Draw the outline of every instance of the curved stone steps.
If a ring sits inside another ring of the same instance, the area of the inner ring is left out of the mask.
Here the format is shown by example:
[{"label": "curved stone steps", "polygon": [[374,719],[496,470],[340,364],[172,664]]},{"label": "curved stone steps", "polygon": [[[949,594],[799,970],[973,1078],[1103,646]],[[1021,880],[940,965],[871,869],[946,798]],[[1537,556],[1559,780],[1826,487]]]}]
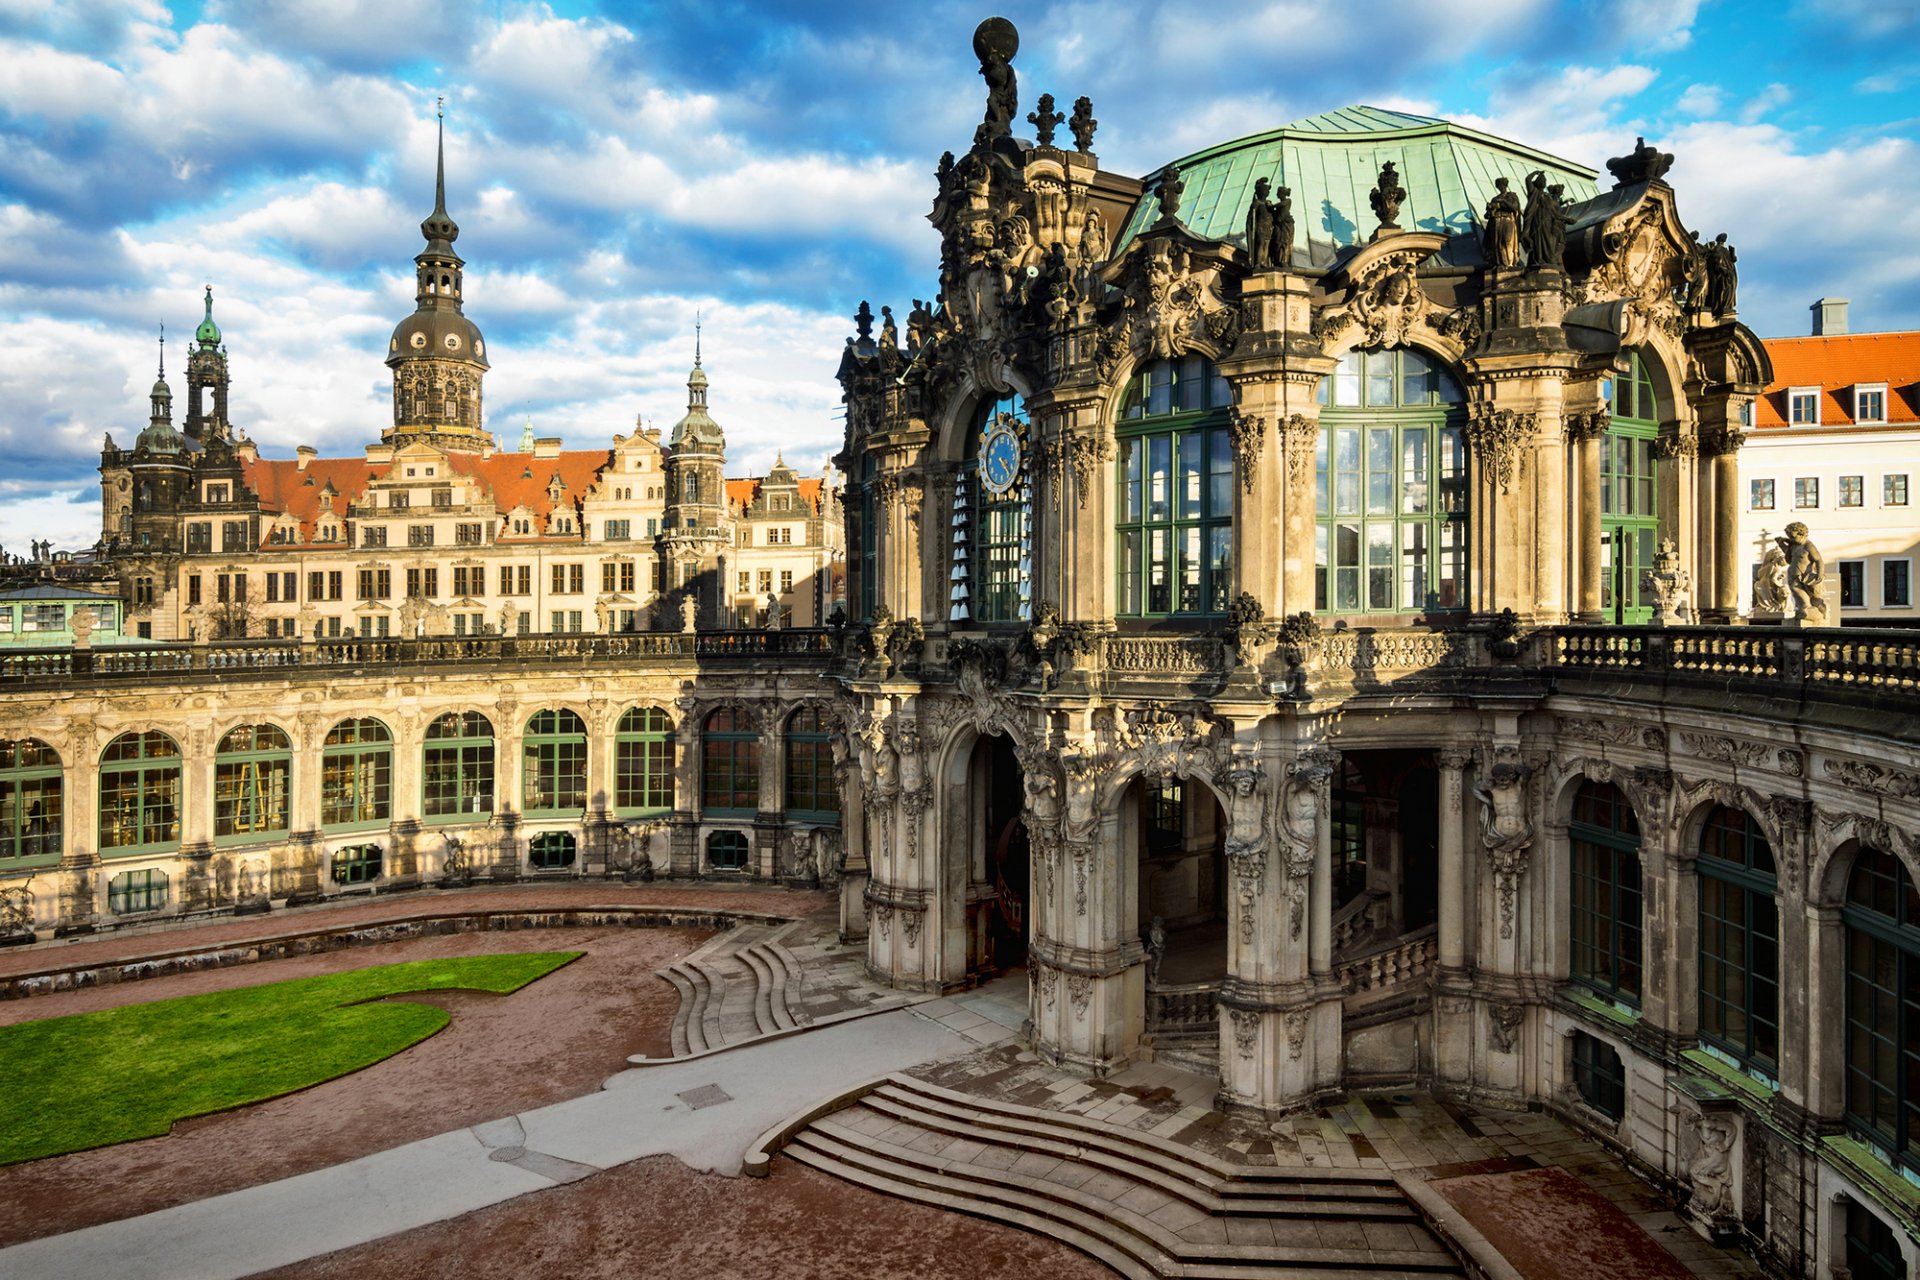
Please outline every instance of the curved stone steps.
[{"label": "curved stone steps", "polygon": [[1153,1135],[1064,1114],[974,1097],[895,1075],[850,1107],[821,1117],[793,1135],[783,1150],[795,1159],[878,1190],[991,1218],[1057,1237],[1129,1275],[1234,1278],[1313,1275],[1345,1280],[1463,1274],[1457,1258],[1432,1236],[1387,1171],[1237,1165]]},{"label": "curved stone steps", "polygon": [[680,999],[671,1031],[672,1053],[677,1057],[709,1051],[810,1024],[812,1019],[796,1005],[804,981],[799,963],[779,942],[798,922],[775,925],[744,924],[720,934],[690,954],[657,973],[675,987]]}]

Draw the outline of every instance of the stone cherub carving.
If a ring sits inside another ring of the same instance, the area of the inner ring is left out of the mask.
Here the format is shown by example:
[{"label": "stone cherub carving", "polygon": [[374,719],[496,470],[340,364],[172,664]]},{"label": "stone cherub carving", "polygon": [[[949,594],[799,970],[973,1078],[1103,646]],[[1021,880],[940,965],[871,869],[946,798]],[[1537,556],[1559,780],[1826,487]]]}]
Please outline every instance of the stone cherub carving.
[{"label": "stone cherub carving", "polygon": [[1322,791],[1332,778],[1332,764],[1313,753],[1304,753],[1290,769],[1290,776],[1282,798],[1281,828],[1287,900],[1289,904],[1289,934],[1297,941],[1304,928],[1307,886],[1317,854]]},{"label": "stone cherub carving", "polygon": [[1794,521],[1786,527],[1785,536],[1775,539],[1786,565],[1786,582],[1795,606],[1795,615],[1804,625],[1823,626],[1828,623],[1828,607],[1820,586],[1824,571],[1824,562],[1819,550],[1810,540],[1810,531],[1804,522]]},{"label": "stone cherub carving", "polygon": [[1157,196],[1160,212],[1160,223],[1176,221],[1186,184],[1176,163],[1169,162],[1158,175]]},{"label": "stone cherub carving", "polygon": [[1500,177],[1495,180],[1496,192],[1485,207],[1485,226],[1483,241],[1488,264],[1496,268],[1517,268],[1521,263],[1519,230],[1522,208],[1518,195],[1511,191],[1508,178]]},{"label": "stone cherub carving", "polygon": [[1530,767],[1513,760],[1501,760],[1488,769],[1474,789],[1482,804],[1482,837],[1495,877],[1499,898],[1502,938],[1512,938],[1516,893],[1520,876],[1524,873],[1535,828],[1527,814]]},{"label": "stone cherub carving", "polygon": [[1656,625],[1666,626],[1685,621],[1690,611],[1692,583],[1690,570],[1683,568],[1674,538],[1663,539],[1653,567],[1643,571],[1645,586],[1654,604]]}]

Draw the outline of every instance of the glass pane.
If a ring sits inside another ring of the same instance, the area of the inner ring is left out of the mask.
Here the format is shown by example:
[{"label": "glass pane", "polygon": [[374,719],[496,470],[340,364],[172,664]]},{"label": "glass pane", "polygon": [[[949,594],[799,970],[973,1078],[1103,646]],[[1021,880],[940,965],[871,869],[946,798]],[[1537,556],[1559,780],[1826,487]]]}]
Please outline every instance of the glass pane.
[{"label": "glass pane", "polygon": [[1181,612],[1198,612],[1201,605],[1202,549],[1202,529],[1197,526],[1190,526],[1180,531],[1180,585],[1177,609]]},{"label": "glass pane", "polygon": [[1367,515],[1392,515],[1394,510],[1393,492],[1394,458],[1393,430],[1389,428],[1370,428],[1367,433],[1367,458],[1366,465]]},{"label": "glass pane", "polygon": [[1394,606],[1394,527],[1387,523],[1378,523],[1367,526],[1367,568],[1368,608],[1377,610],[1390,609]]},{"label": "glass pane", "polygon": [[1361,357],[1359,352],[1353,352],[1343,357],[1334,375],[1334,404],[1338,406],[1357,406],[1360,402],[1360,373]]},{"label": "glass pane", "polygon": [[1402,388],[1401,403],[1408,406],[1423,405],[1429,403],[1431,396],[1431,364],[1423,353],[1410,349],[1401,352],[1402,372]]},{"label": "glass pane", "polygon": [[1208,513],[1211,518],[1227,518],[1233,512],[1233,459],[1231,443],[1228,433],[1222,430],[1214,430],[1207,433],[1211,476]]},{"label": "glass pane", "polygon": [[1321,515],[1331,514],[1330,497],[1329,455],[1327,433],[1322,431],[1316,445],[1316,512]]},{"label": "glass pane", "polygon": [[1122,532],[1121,537],[1121,550],[1119,595],[1121,613],[1138,614],[1141,610],[1141,559],[1143,544],[1143,534],[1137,530]]},{"label": "glass pane", "polygon": [[1395,354],[1391,351],[1375,351],[1368,354],[1365,363],[1367,378],[1367,404],[1374,407],[1392,407],[1395,403]]},{"label": "glass pane", "polygon": [[1324,524],[1316,527],[1315,552],[1316,573],[1315,571],[1316,610],[1326,610],[1329,606],[1328,594],[1329,586],[1329,530]]},{"label": "glass pane", "polygon": [[1336,428],[1335,433],[1335,514],[1358,514],[1360,499],[1360,430],[1356,428]]},{"label": "glass pane", "polygon": [[1172,442],[1170,437],[1161,436],[1148,439],[1147,483],[1147,518],[1153,520],[1165,520],[1171,517],[1171,456]]},{"label": "glass pane", "polygon": [[1164,415],[1172,410],[1172,366],[1164,361],[1152,366],[1148,372],[1149,387],[1147,411],[1149,415]]},{"label": "glass pane", "polygon": [[1184,411],[1198,410],[1203,407],[1204,382],[1202,373],[1203,359],[1195,354],[1185,358],[1180,364],[1177,391],[1179,408]]},{"label": "glass pane", "polygon": [[1122,522],[1138,522],[1142,516],[1142,481],[1144,448],[1141,440],[1130,438],[1119,441],[1123,482],[1122,512],[1121,516]]},{"label": "glass pane", "polygon": [[1203,513],[1201,508],[1205,473],[1205,433],[1185,433],[1178,438],[1180,485],[1177,519],[1199,519]]},{"label": "glass pane", "polygon": [[1209,596],[1207,606],[1209,612],[1220,613],[1225,612],[1232,583],[1232,532],[1229,526],[1215,526],[1208,531],[1211,544],[1209,550]]},{"label": "glass pane", "polygon": [[1402,597],[1405,607],[1417,609],[1428,608],[1431,602],[1427,598],[1430,569],[1428,540],[1429,526],[1424,523],[1410,523],[1402,526]]},{"label": "glass pane", "polygon": [[1402,510],[1408,514],[1426,514],[1429,510],[1428,476],[1429,456],[1428,429],[1424,427],[1407,427],[1401,431],[1401,460]]},{"label": "glass pane", "polygon": [[1147,564],[1147,613],[1165,613],[1171,610],[1172,567],[1170,561],[1169,532],[1165,529],[1154,529],[1149,532],[1149,552]]},{"label": "glass pane", "polygon": [[1231,390],[1227,379],[1215,369],[1211,376],[1211,383],[1209,391],[1209,404],[1213,407],[1225,406],[1231,404]]}]

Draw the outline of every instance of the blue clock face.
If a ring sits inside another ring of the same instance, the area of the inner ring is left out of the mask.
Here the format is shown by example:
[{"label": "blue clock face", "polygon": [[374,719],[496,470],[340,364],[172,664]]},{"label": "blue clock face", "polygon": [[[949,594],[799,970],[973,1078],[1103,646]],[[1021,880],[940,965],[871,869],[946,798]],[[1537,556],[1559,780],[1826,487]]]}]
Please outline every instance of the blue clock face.
[{"label": "blue clock face", "polygon": [[1014,485],[1020,470],[1020,445],[1014,432],[1003,427],[996,429],[988,438],[982,453],[981,470],[986,487],[995,494],[1004,493]]}]

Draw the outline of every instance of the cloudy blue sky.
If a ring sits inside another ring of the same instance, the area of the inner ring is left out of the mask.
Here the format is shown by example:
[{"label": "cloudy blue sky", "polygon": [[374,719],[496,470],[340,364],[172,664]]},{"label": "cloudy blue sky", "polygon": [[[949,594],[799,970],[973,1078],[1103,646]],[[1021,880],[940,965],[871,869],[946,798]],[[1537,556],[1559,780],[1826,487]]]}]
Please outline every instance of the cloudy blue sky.
[{"label": "cloudy blue sky", "polygon": [[[269,453],[359,451],[389,419],[385,337],[411,306],[418,222],[431,206],[435,95],[447,97],[449,202],[468,264],[468,311],[490,339],[489,425],[510,443],[526,421],[576,447],[600,446],[644,416],[668,426],[682,410],[695,311],[703,312],[714,412],[728,431],[735,474],[765,467],[776,449],[812,469],[838,447],[836,362],[855,305],[930,296],[938,246],[924,220],[939,152],[968,142],[984,98],[969,40],[983,3],[462,3],[440,0],[0,0],[0,542],[17,551],[31,535],[78,547],[97,537],[96,454],[105,431],[127,443],[145,422],[158,325],[184,340],[210,281],[233,362],[233,419]],[[1916,6],[1873,0],[1427,0],[1400,6],[1321,0],[1180,3],[1000,3],[1021,30],[1022,113],[1039,91],[1094,98],[1104,166],[1141,174],[1184,152],[1345,104],[1366,103],[1449,117],[1599,167],[1643,134],[1680,157],[1671,177],[1690,226],[1729,234],[1742,253],[1741,316],[1764,335],[1802,334],[1815,296],[1850,296],[1855,329],[1920,329],[1920,120]],[[168,361],[177,395],[184,341]]]}]

